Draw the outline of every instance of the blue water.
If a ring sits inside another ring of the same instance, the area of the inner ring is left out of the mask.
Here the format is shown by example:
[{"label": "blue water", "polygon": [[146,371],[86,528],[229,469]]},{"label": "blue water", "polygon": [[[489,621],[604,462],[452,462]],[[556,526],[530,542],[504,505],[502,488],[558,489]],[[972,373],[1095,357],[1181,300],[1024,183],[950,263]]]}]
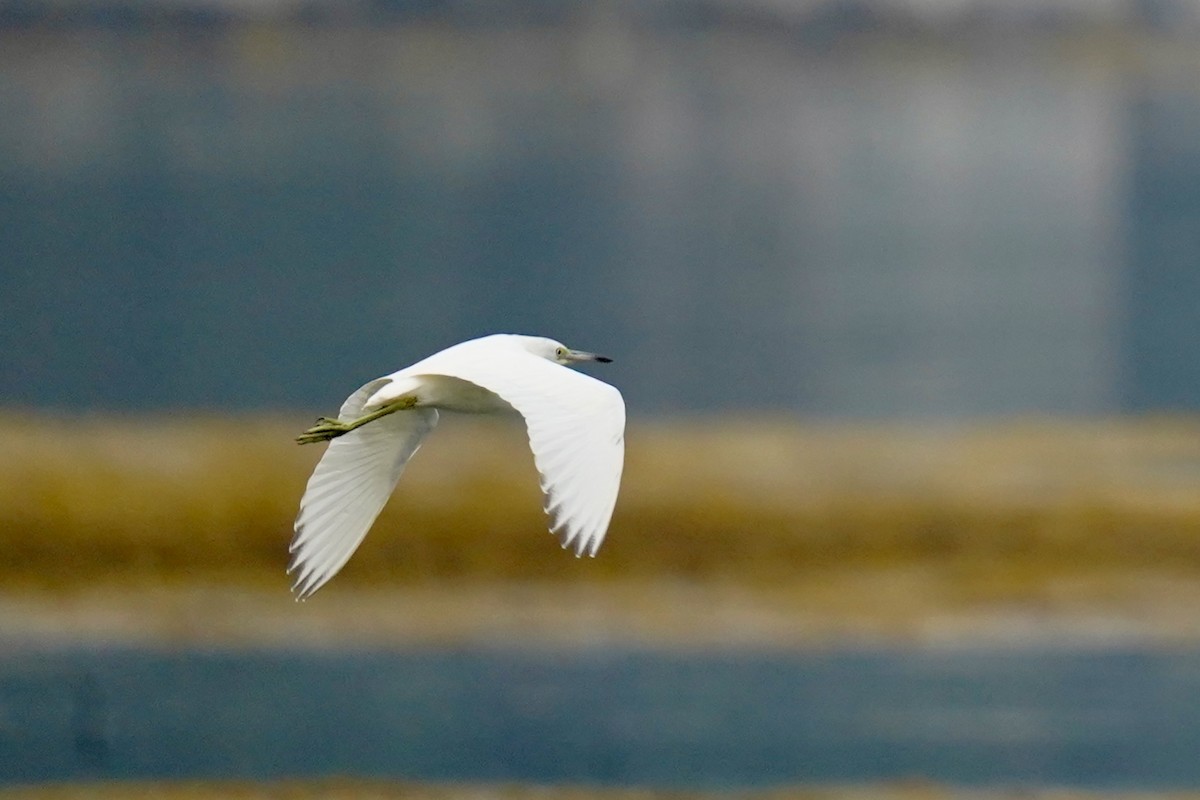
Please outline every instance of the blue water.
[{"label": "blue water", "polygon": [[772,31],[646,24],[637,14],[581,4],[549,24],[335,26],[197,25],[0,31],[0,400],[7,404],[76,409],[295,408],[309,416],[334,409],[352,388],[458,340],[493,331],[541,332],[617,359],[602,375],[624,389],[632,415],[766,409],[819,417],[945,417],[1030,413],[1099,414],[1200,408],[1200,268],[1200,94],[1195,61],[1133,44],[1024,31],[948,41],[878,37],[812,41]]},{"label": "blue water", "polygon": [[112,650],[13,652],[0,656],[0,783],[97,778],[254,778],[337,775],[649,785],[665,787],[747,787],[799,782],[872,781],[916,777],[970,785],[1051,785],[1200,789],[1200,652],[1020,650],[829,651],[820,653],[464,650],[364,653]]}]

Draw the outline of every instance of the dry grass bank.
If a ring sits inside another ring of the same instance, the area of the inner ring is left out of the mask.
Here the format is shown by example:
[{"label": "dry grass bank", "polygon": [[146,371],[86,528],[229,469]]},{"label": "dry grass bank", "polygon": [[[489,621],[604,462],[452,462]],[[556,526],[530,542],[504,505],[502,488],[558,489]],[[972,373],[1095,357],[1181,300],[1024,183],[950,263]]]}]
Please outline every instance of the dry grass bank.
[{"label": "dry grass bank", "polygon": [[[371,536],[338,579],[343,585],[461,580],[701,579],[735,584],[780,585],[832,568],[935,565],[940,573],[965,577],[979,590],[1040,582],[1048,575],[1132,568],[1200,578],[1200,420],[1012,422],[964,427],[805,426],[783,422],[644,424],[629,429],[626,477],[608,541],[598,558],[577,560],[560,551],[545,530],[533,467],[519,426],[451,418],[417,456]],[[0,414],[0,577],[9,584],[49,587],[124,579],[279,581],[298,497],[321,448],[293,445],[292,437],[308,418],[73,418]]]}]

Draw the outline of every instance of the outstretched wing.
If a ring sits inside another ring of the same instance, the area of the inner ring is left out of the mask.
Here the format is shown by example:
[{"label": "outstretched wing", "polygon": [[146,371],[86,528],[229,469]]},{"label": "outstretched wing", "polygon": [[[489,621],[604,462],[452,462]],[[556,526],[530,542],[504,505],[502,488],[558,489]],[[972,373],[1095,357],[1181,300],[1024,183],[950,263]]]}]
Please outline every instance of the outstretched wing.
[{"label": "outstretched wing", "polygon": [[564,548],[571,547],[577,555],[595,555],[603,540],[614,509],[623,468],[625,408],[620,392],[611,386],[586,375],[523,351],[497,353],[494,349],[484,352],[465,348],[442,359],[436,357],[421,365],[423,374],[439,373],[473,383],[498,395],[524,417],[552,529]]},{"label": "outstretched wing", "polygon": [[[292,588],[298,599],[308,598],[341,569],[359,545],[386,503],[407,463],[420,446],[424,438],[437,424],[438,412],[434,409],[414,408],[385,416],[332,440],[308,482],[295,525],[295,533],[289,549],[292,555],[288,570],[295,578]],[[351,396],[343,407],[343,417],[357,397],[359,408],[371,392],[358,396],[377,382],[373,382]]]}]

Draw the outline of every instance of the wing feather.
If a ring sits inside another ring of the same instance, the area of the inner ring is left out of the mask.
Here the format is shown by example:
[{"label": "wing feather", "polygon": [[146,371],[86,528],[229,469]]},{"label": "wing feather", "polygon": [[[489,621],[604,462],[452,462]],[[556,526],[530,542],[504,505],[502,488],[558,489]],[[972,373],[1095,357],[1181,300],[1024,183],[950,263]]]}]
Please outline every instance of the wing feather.
[{"label": "wing feather", "polygon": [[[426,408],[415,408],[388,415],[332,440],[308,482],[295,525],[295,534],[289,549],[293,556],[287,571],[295,576],[293,590],[299,600],[309,597],[341,569],[359,545],[389,498],[406,465],[438,421],[438,411]],[[350,396],[340,411],[343,418],[356,416],[368,397],[385,383],[374,381]]]},{"label": "wing feather", "polygon": [[557,534],[564,548],[571,547],[577,555],[595,555],[604,538],[615,506],[623,467],[625,408],[620,392],[604,382],[519,349],[501,352],[458,346],[417,364],[413,374],[441,374],[467,381],[498,395],[525,418],[530,445],[540,477],[551,531]]}]

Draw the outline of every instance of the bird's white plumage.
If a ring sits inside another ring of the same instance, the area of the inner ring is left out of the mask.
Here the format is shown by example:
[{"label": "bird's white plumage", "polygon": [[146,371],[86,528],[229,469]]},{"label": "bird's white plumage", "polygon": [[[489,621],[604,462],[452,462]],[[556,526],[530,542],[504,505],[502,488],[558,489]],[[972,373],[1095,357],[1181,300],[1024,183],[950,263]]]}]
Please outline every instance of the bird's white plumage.
[{"label": "bird's white plumage", "polygon": [[437,421],[437,409],[467,412],[488,412],[512,408],[524,417],[553,532],[578,555],[595,555],[603,540],[616,502],[623,465],[625,410],[620,393],[612,386],[561,365],[590,356],[574,353],[553,340],[513,335],[495,335],[458,344],[359,389],[344,404],[338,418],[344,423],[410,397],[414,406],[382,416],[333,440],[308,483],[297,520],[289,571],[297,575],[293,589],[301,599],[312,594],[340,570],[364,537],[387,500],[408,461]]},{"label": "bird's white plumage", "polygon": [[308,482],[295,525],[295,533],[290,549],[293,558],[288,570],[296,575],[293,590],[302,598],[311,595],[338,572],[357,548],[387,501],[408,461],[437,422],[439,413],[434,409],[413,409],[408,412],[385,416],[332,441]]}]

